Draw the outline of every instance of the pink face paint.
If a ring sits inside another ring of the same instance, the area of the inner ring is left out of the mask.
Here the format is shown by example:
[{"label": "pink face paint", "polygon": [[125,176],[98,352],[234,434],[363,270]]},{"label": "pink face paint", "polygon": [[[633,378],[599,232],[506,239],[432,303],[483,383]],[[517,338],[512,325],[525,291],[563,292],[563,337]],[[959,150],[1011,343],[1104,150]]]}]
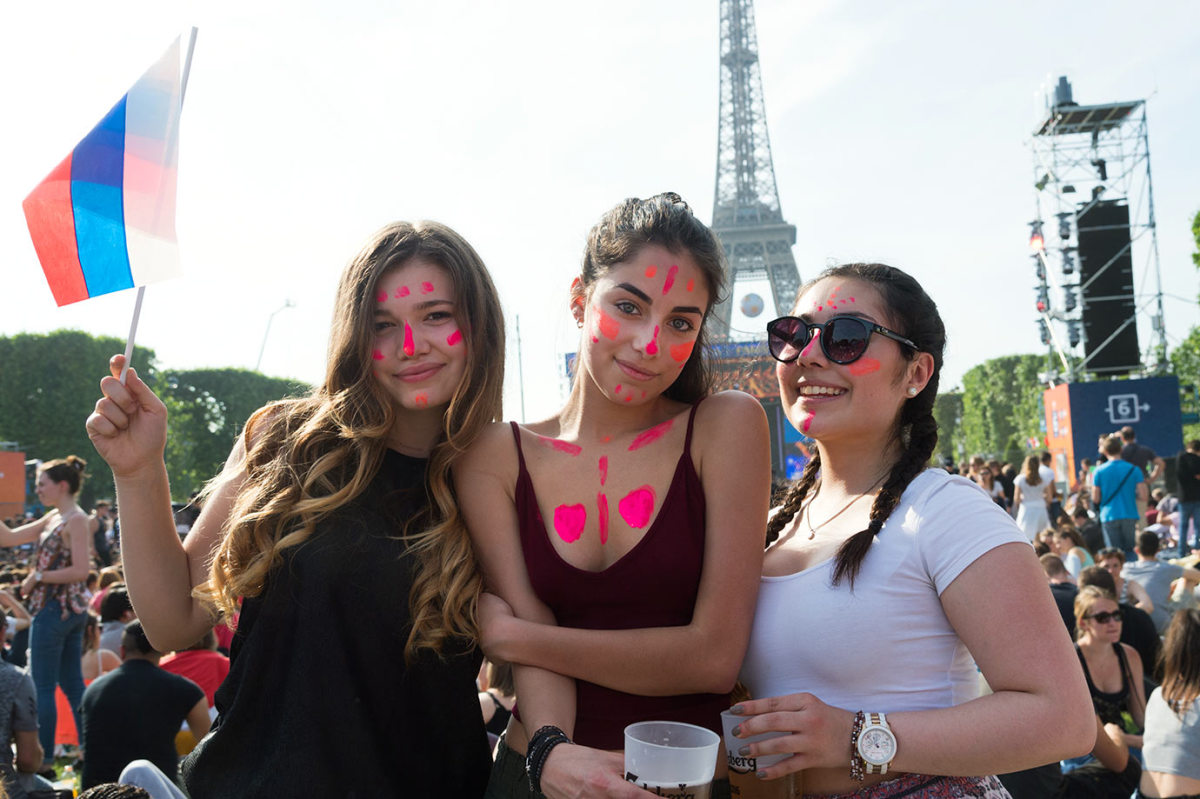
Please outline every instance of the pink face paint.
[{"label": "pink face paint", "polygon": [[538,442],[555,450],[575,457],[581,453],[582,448],[578,445],[559,439],[542,436],[537,436]]},{"label": "pink face paint", "polygon": [[854,303],[855,302],[855,298],[854,297],[850,297],[849,300],[850,303]]},{"label": "pink face paint", "polygon": [[849,371],[852,375],[859,376],[863,376],[878,371],[881,367],[880,362],[874,358],[862,357],[857,361],[849,365]]},{"label": "pink face paint", "polygon": [[592,341],[593,343],[597,343],[599,342],[599,338],[595,336],[592,336]]},{"label": "pink face paint", "polygon": [[453,346],[459,343],[462,339],[461,330],[457,329],[447,337],[446,342],[448,346]]},{"label": "pink face paint", "polygon": [[609,443],[611,440],[611,436],[604,436],[602,440],[603,443]]},{"label": "pink face paint", "polygon": [[645,276],[648,278],[653,278],[657,271],[656,265],[650,265],[645,271]]},{"label": "pink face paint", "polygon": [[384,359],[384,356],[381,350],[375,349],[372,353],[373,360],[379,361]]},{"label": "pink face paint", "polygon": [[815,414],[809,412],[802,421],[802,431],[806,433],[808,432],[811,426]]},{"label": "pink face paint", "polygon": [[640,529],[647,525],[654,511],[655,493],[651,486],[645,485],[630,492],[618,502],[618,508],[620,515],[631,528]]},{"label": "pink face paint", "polygon": [[406,320],[404,327],[404,336],[403,351],[405,355],[410,357],[414,355],[415,351],[415,348],[412,330],[408,322]]},{"label": "pink face paint", "polygon": [[568,505],[564,504],[555,508],[554,515],[554,527],[556,532],[565,543],[573,543],[579,539],[586,524],[587,512],[583,504]]},{"label": "pink face paint", "polygon": [[421,294],[428,294],[434,292],[434,285],[430,282],[426,281],[421,283]]},{"label": "pink face paint", "polygon": [[665,296],[670,290],[674,284],[676,274],[678,273],[679,267],[676,265],[671,265],[668,270],[662,292]]},{"label": "pink face paint", "polygon": [[671,345],[669,349],[672,359],[681,364],[685,363],[689,358],[695,345],[695,340],[681,344]]},{"label": "pink face paint", "polygon": [[819,311],[823,310],[823,306],[818,306],[817,309],[817,311]]},{"label": "pink face paint", "polygon": [[397,289],[396,296],[398,298],[402,298],[407,296],[411,293],[407,286],[401,286]]},{"label": "pink face paint", "polygon": [[632,401],[632,392],[624,397],[624,401],[627,403]]},{"label": "pink face paint", "polygon": [[694,283],[695,283],[694,279],[689,278],[686,284],[686,291],[691,293],[694,289]]},{"label": "pink face paint", "polygon": [[670,419],[655,426],[639,434],[633,441],[627,449],[627,451],[634,451],[650,444],[662,438],[671,428],[675,419]]},{"label": "pink face paint", "polygon": [[424,408],[428,406],[428,395],[424,393],[421,393],[414,396],[414,403],[417,407]]},{"label": "pink face paint", "polygon": [[609,517],[607,496],[603,493],[597,494],[599,530],[601,544],[605,544],[608,539],[608,525]]},{"label": "pink face paint", "polygon": [[619,394],[621,394],[620,393],[622,389],[622,384],[618,384],[615,388],[614,393]]},{"label": "pink face paint", "polygon": [[593,306],[597,317],[597,328],[599,333],[609,339],[615,339],[619,332],[620,326],[618,322],[608,315],[598,306]]},{"label": "pink face paint", "polygon": [[388,295],[386,291],[380,291],[377,296],[377,302],[380,303],[384,302],[388,299]]},{"label": "pink face paint", "polygon": [[808,355],[813,348],[819,346],[818,340],[818,336],[822,334],[823,330],[815,329],[809,342],[801,352],[799,357],[808,357]]},{"label": "pink face paint", "polygon": [[608,456],[601,456],[599,459],[598,465],[600,477],[600,483],[602,487],[605,484],[608,470]]},{"label": "pink face paint", "polygon": [[645,390],[643,390],[642,393],[642,397],[643,399],[647,397],[647,393],[649,393]]},{"label": "pink face paint", "polygon": [[658,352],[657,339],[659,335],[660,326],[655,326],[652,338],[648,343],[646,347],[646,353],[650,355],[656,355]]}]

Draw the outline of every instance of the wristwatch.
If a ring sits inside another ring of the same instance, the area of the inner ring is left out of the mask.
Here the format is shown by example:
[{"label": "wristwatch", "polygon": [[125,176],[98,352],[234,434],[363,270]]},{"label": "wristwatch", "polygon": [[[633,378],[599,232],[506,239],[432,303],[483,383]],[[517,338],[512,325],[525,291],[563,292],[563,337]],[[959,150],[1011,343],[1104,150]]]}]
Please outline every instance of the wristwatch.
[{"label": "wristwatch", "polygon": [[865,723],[857,739],[857,752],[865,765],[865,774],[885,774],[897,751],[897,741],[887,722],[884,713],[868,713],[865,717]]},{"label": "wristwatch", "polygon": [[41,570],[33,571],[33,576],[36,583],[41,583],[43,580],[43,573]]}]

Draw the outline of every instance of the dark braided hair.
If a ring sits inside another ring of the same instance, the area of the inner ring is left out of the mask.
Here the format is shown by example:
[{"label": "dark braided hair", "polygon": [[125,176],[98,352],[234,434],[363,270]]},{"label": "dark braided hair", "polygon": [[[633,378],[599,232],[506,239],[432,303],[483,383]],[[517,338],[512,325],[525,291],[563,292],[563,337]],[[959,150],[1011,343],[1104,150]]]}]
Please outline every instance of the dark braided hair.
[{"label": "dark braided hair", "polygon": [[[928,464],[937,444],[937,427],[933,414],[946,338],[944,325],[935,304],[915,279],[901,270],[882,264],[853,263],[828,268],[801,288],[798,297],[819,280],[831,277],[857,279],[871,284],[880,294],[894,329],[917,344],[920,351],[932,355],[934,366],[929,382],[917,396],[907,399],[901,409],[893,435],[901,444],[901,455],[892,466],[872,506],[868,527],[847,539],[838,550],[833,577],[835,586],[845,577],[853,584],[874,538],[898,503],[908,485]],[[782,506],[767,526],[766,543],[771,544],[800,509],[805,498],[816,483],[820,465],[819,453],[814,452],[802,475],[786,496]],[[900,349],[908,361],[918,354],[902,344]]]}]

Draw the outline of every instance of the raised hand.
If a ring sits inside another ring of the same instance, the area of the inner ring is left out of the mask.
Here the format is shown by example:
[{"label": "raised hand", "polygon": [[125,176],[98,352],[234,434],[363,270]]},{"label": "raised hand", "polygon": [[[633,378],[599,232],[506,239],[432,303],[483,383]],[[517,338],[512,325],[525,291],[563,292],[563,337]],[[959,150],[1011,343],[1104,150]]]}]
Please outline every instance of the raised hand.
[{"label": "raised hand", "polygon": [[122,384],[118,378],[125,362],[124,355],[113,355],[109,363],[111,375],[102,379],[100,385],[103,396],[96,402],[95,411],[87,418],[86,427],[88,434],[96,449],[109,465],[115,477],[131,476],[146,468],[153,468],[161,463],[166,442],[167,414],[165,405],[144,383],[133,368],[129,368],[126,383]]}]

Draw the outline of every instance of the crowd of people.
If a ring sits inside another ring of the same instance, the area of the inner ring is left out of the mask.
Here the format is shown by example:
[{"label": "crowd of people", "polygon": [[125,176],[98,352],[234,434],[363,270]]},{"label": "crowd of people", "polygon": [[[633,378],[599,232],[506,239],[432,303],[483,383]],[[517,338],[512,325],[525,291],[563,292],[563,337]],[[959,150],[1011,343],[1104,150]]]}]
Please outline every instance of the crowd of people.
[{"label": "crowd of people", "polygon": [[[307,397],[276,402],[253,415],[181,539],[163,461],[167,408],[117,354],[86,429],[114,476],[122,535],[114,541],[111,506],[86,515],[75,502],[84,467],[79,458],[45,464],[37,486],[48,514],[0,529],[0,545],[35,548],[25,570],[11,572],[22,598],[0,592],[14,640],[29,628],[30,671],[0,671],[0,735],[10,707],[11,791],[45,788],[26,779],[56,750],[56,686],[79,729],[84,789],[136,784],[155,797],[327,796],[652,797],[622,766],[622,730],[632,722],[661,718],[721,731],[720,711],[732,710],[742,758],[785,755],[740,784],[717,758],[712,797],[762,790],[820,796],[1031,797],[1087,794],[1097,784],[1160,798],[1200,791],[1192,744],[1200,712],[1196,617],[1178,588],[1200,574],[1159,557],[1197,513],[1188,495],[1139,509],[1140,487],[1159,479],[1157,455],[1118,448],[1095,470],[1061,481],[1048,454],[1013,466],[979,456],[955,469],[930,468],[938,436],[933,414],[946,336],[934,299],[907,273],[879,263],[832,266],[801,288],[789,313],[766,325],[783,411],[808,442],[804,474],[780,491],[771,491],[765,414],[748,394],[718,390],[708,366],[708,320],[724,293],[724,248],[676,194],[620,202],[596,223],[563,301],[581,331],[572,389],[565,406],[548,420],[522,425],[502,421],[504,318],[488,271],[470,244],[444,224],[395,222],[376,233],[344,270],[338,287],[326,380]],[[1145,531],[1129,541],[1124,520],[1129,498]]]}]

